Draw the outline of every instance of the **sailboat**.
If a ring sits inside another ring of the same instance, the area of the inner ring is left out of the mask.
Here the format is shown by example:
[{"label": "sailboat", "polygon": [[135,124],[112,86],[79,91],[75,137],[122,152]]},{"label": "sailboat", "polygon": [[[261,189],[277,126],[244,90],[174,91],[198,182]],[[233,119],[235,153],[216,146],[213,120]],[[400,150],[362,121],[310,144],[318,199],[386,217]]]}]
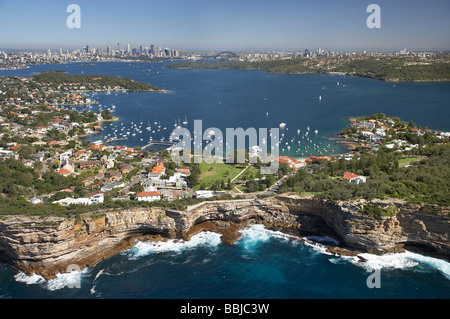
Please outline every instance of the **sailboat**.
[{"label": "sailboat", "polygon": [[319,101],[323,100],[322,99],[322,96],[319,96]]},{"label": "sailboat", "polygon": [[188,123],[188,122],[186,117],[185,115],[185,120],[181,123],[185,125]]}]

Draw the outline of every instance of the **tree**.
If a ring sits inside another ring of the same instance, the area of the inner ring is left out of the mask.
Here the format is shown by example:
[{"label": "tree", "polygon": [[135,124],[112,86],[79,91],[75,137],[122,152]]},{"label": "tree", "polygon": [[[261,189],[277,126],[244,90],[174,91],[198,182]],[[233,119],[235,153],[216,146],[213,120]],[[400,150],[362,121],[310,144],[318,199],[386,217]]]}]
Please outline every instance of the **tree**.
[{"label": "tree", "polygon": [[137,183],[135,184],[132,186],[131,185],[130,191],[132,192],[139,193],[137,192],[142,192],[144,191],[144,187],[140,184]]},{"label": "tree", "polygon": [[60,166],[61,165],[59,159],[56,159],[54,162],[53,167],[54,169],[58,169]]}]

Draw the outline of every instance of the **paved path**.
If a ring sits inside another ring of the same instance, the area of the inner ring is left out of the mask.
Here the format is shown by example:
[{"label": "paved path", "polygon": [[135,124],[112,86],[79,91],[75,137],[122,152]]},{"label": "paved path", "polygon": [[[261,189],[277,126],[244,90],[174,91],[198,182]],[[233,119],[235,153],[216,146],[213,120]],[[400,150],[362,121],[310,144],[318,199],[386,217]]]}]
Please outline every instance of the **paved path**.
[{"label": "paved path", "polygon": [[244,172],[250,165],[247,165],[239,174],[234,177],[231,181],[232,182]]}]

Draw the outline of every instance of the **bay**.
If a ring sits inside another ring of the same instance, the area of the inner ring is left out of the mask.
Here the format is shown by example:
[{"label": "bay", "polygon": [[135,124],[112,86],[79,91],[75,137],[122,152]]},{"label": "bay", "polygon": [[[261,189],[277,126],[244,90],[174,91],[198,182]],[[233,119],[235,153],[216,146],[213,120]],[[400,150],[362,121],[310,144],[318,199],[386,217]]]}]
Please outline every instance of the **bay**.
[{"label": "bay", "polygon": [[[104,132],[86,138],[91,141],[126,135],[127,141],[111,143],[132,146],[143,146],[149,143],[151,137],[153,141],[168,141],[175,124],[187,127],[193,137],[194,131],[194,120],[202,120],[203,132],[210,128],[219,128],[225,136],[226,128],[267,128],[281,128],[280,154],[303,159],[312,155],[327,155],[347,152],[342,145],[329,141],[329,137],[343,129],[348,123],[348,117],[365,116],[381,112],[391,116],[396,116],[407,122],[411,120],[420,126],[446,131],[450,130],[449,118],[450,82],[426,83],[389,83],[370,79],[337,75],[313,74],[296,75],[270,74],[263,71],[209,70],[179,70],[164,67],[171,62],[153,63],[128,63],[106,62],[86,65],[75,63],[60,65],[36,65],[24,70],[0,71],[0,75],[28,76],[47,70],[64,70],[72,74],[97,74],[130,77],[134,80],[150,83],[171,92],[167,94],[151,92],[117,93],[98,93],[93,96],[100,104],[102,109],[115,107],[114,115],[120,118],[119,122],[101,124]],[[145,129],[151,125],[151,132]],[[284,127],[280,127],[280,123],[286,123]]]},{"label": "bay", "polygon": [[[312,246],[278,233],[253,226],[244,231],[244,236],[234,245],[222,245],[217,234],[203,233],[186,243],[169,242],[157,248],[150,243],[138,243],[133,248],[80,273],[47,281],[37,276],[25,276],[5,264],[0,264],[0,298],[265,298],[450,298],[450,269],[447,261],[425,257],[411,252],[380,257],[368,255],[369,264],[363,265],[352,259],[326,254],[320,246]],[[328,138],[347,125],[349,117],[368,115],[380,112],[435,129],[450,131],[449,117],[450,83],[388,83],[363,78],[319,74],[291,75],[269,74],[261,71],[199,70],[180,70],[163,68],[168,63],[108,63],[89,65],[74,63],[63,65],[36,65],[24,70],[0,71],[0,75],[28,76],[47,70],[65,70],[72,74],[99,74],[128,77],[138,81],[144,81],[170,91],[166,94],[150,92],[122,93],[99,93],[94,96],[104,108],[116,106],[114,114],[120,118],[118,122],[102,124],[104,130],[102,134],[88,137],[92,141],[106,138],[122,126],[132,129],[131,121],[143,131],[117,144],[132,146],[144,146],[152,135],[153,140],[168,139],[175,124],[187,120],[186,126],[192,131],[194,120],[203,120],[203,128],[216,127],[225,132],[225,128],[278,128],[280,123],[285,123],[283,146],[283,154],[298,157],[346,152],[342,145],[331,143]],[[379,267],[381,274],[381,288],[368,288],[366,282],[370,267]],[[69,288],[72,281],[80,280],[80,288]],[[155,134],[145,129],[149,123],[155,130]]]}]

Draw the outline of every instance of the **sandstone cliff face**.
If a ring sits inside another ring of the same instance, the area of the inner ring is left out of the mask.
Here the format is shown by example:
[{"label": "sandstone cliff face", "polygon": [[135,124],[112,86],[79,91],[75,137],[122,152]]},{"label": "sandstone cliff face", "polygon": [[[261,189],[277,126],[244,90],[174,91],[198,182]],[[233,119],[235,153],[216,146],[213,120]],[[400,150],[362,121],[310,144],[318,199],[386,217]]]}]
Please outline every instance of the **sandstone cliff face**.
[{"label": "sandstone cliff face", "polygon": [[[28,273],[38,273],[48,278],[64,272],[71,265],[76,265],[81,268],[92,266],[104,259],[108,258],[119,252],[132,246],[136,238],[143,235],[158,235],[165,238],[180,238],[189,239],[195,232],[190,230],[196,225],[210,221],[217,222],[229,222],[221,226],[229,226],[235,223],[240,223],[250,219],[255,219],[272,226],[291,226],[295,224],[295,218],[284,205],[279,205],[274,202],[255,202],[247,201],[235,203],[206,204],[193,211],[187,212],[168,210],[158,208],[136,209],[114,212],[95,213],[99,218],[85,217],[78,220],[52,217],[45,218],[18,216],[7,216],[0,221],[0,256],[18,268]],[[202,231],[201,226],[194,231]]]},{"label": "sandstone cliff face", "polygon": [[392,217],[373,217],[361,214],[358,209],[363,203],[335,203],[293,196],[278,196],[277,198],[258,201],[208,202],[192,210],[185,211],[165,210],[161,208],[139,208],[121,211],[97,212],[95,217],[86,217],[74,219],[51,217],[44,218],[19,216],[7,216],[0,219],[0,256],[18,268],[30,274],[37,273],[49,278],[66,271],[69,265],[76,265],[81,268],[90,267],[103,260],[131,247],[139,236],[145,235],[160,238],[182,238],[186,240],[196,233],[205,229],[220,232],[225,242],[232,242],[240,236],[238,231],[249,219],[266,225],[266,226],[295,233],[331,234],[347,247],[378,254],[401,251],[404,244],[412,244],[426,247],[447,258],[450,256],[448,211],[424,212],[419,208],[400,202],[398,214]]},{"label": "sandstone cliff face", "polygon": [[76,265],[81,268],[92,266],[102,260],[108,258],[133,244],[132,239],[136,233],[156,232],[170,237],[174,227],[174,221],[166,216],[164,210],[148,209],[138,209],[133,211],[113,212],[100,213],[98,218],[85,217],[80,220],[51,217],[46,218],[15,216],[7,216],[6,220],[0,221],[0,256],[27,273],[37,273],[50,278],[56,274],[65,272],[69,265]]},{"label": "sandstone cliff face", "polygon": [[278,196],[278,199],[285,203],[293,214],[299,216],[300,229],[308,230],[308,223],[303,221],[307,221],[312,216],[317,217],[333,230],[340,242],[349,247],[377,254],[403,251],[404,246],[420,246],[430,253],[446,258],[450,257],[450,243],[449,239],[450,223],[449,211],[446,207],[435,211],[423,212],[423,206],[396,200],[376,200],[372,203],[382,206],[397,206],[397,213],[393,216],[372,216],[363,214],[359,211],[367,202],[363,200],[359,201],[334,203],[326,201],[294,196]]}]

